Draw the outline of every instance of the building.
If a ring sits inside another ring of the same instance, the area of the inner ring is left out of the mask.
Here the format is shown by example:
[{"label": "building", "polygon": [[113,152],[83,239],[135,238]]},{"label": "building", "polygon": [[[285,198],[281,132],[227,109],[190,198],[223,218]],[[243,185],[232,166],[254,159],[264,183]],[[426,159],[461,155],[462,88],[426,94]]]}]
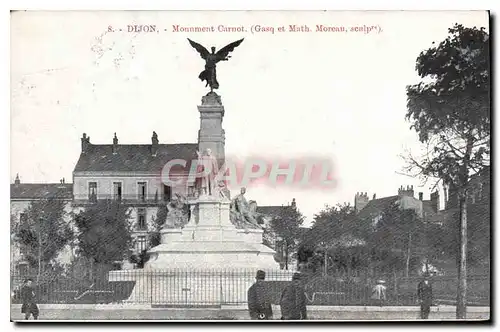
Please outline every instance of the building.
[{"label": "building", "polygon": [[195,185],[188,177],[190,163],[184,167],[172,168],[170,176],[178,180],[179,184],[175,186],[168,186],[164,181],[162,172],[165,165],[172,160],[179,159],[189,162],[197,159],[198,144],[160,144],[156,133],[152,133],[151,144],[119,144],[118,138],[115,133],[112,144],[91,144],[89,138],[84,134],[82,138],[82,148],[80,156],[73,172],[73,206],[86,207],[99,200],[106,199],[117,200],[130,207],[131,216],[133,223],[133,237],[136,241],[136,250],[142,250],[147,248],[148,232],[152,230],[152,222],[156,215],[160,203],[169,201],[176,193],[187,197],[190,189]]},{"label": "building", "polygon": [[403,209],[414,209],[419,216],[425,221],[439,223],[439,194],[437,191],[431,194],[429,200],[423,200],[423,193],[419,193],[418,199],[414,197],[415,195],[413,186],[401,186],[398,190],[397,195],[380,198],[377,198],[375,193],[370,201],[367,193],[358,193],[355,195],[354,204],[358,219],[371,220],[373,227],[377,224],[381,217],[384,210],[394,204],[398,204]]},{"label": "building", "polygon": [[[64,179],[60,180],[60,183],[48,183],[44,184],[22,183],[17,174],[14,183],[10,185],[11,201],[11,262],[11,271],[14,273],[25,267],[26,263],[22,254],[24,249],[15,241],[14,236],[18,228],[24,221],[26,217],[26,210],[32,202],[44,199],[54,199],[63,200],[65,203],[66,221],[70,222],[70,218],[69,213],[74,211],[72,203],[72,192],[73,188],[72,184],[65,183]],[[59,255],[62,262],[67,262],[70,258],[72,254],[72,245]]]}]

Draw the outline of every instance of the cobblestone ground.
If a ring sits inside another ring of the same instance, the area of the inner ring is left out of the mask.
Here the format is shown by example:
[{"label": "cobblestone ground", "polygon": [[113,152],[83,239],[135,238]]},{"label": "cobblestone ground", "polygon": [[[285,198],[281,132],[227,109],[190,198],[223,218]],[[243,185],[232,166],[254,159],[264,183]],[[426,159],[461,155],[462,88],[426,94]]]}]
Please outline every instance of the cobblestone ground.
[{"label": "cobblestone ground", "polygon": [[[241,320],[248,319],[246,311],[213,310],[199,309],[195,310],[169,309],[129,310],[124,309],[116,310],[96,310],[80,309],[62,310],[48,309],[50,310],[41,311],[39,319],[44,320],[207,320]],[[419,312],[363,312],[331,311],[333,312],[322,312],[319,314],[309,313],[310,319],[333,320],[417,320]],[[452,320],[456,317],[454,312],[431,312],[429,319],[434,320]],[[472,312],[468,314],[468,319],[474,319],[485,320],[489,319],[489,314]],[[20,321],[24,319],[23,315],[17,310],[11,309],[11,320],[16,321]],[[278,319],[279,312],[275,318]]]}]

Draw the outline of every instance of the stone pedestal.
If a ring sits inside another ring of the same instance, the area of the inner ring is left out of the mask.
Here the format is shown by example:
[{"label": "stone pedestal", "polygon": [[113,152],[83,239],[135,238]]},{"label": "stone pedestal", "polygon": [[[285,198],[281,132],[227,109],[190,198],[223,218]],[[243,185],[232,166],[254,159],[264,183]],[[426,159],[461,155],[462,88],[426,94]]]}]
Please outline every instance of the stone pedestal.
[{"label": "stone pedestal", "polygon": [[198,135],[198,141],[199,151],[204,151],[209,148],[218,161],[220,166],[222,165],[225,159],[225,133],[222,127],[222,123],[224,115],[224,106],[222,105],[221,98],[215,92],[211,92],[202,98],[202,105],[198,106],[198,108],[200,115],[200,129]]},{"label": "stone pedestal", "polygon": [[278,264],[274,259],[274,251],[262,243],[262,230],[238,230],[230,221],[229,209],[230,201],[202,195],[198,200],[190,202],[194,207],[191,219],[183,229],[165,229],[161,231],[161,244],[149,250],[150,258],[144,269],[128,271],[112,271],[109,275],[110,281],[135,281],[134,289],[127,302],[185,306],[237,303],[245,303],[248,288],[255,280],[255,272],[259,269],[266,271],[273,280],[291,280],[291,271],[281,271]]},{"label": "stone pedestal", "polygon": [[210,196],[200,196],[199,199],[189,203],[195,205],[190,222],[182,229],[165,229],[161,231],[162,244],[149,250],[150,259],[145,266],[145,270],[170,268],[185,269],[200,269],[259,268],[268,269],[279,268],[274,259],[274,251],[262,244],[262,230],[250,230],[246,233],[242,230],[237,229],[230,221],[229,211],[230,201],[220,199]]}]

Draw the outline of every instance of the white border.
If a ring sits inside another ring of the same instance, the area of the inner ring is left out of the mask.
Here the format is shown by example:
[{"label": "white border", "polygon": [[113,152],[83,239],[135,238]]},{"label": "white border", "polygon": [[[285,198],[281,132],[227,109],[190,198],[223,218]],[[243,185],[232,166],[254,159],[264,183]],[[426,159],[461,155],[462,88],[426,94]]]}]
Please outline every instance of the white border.
[{"label": "white border", "polygon": [[[193,10],[221,9],[240,10],[282,10],[286,9],[307,10],[341,9],[358,10],[453,10],[488,9],[492,10],[492,14],[498,14],[499,0],[476,0],[472,2],[468,0],[409,0],[405,1],[395,0],[376,1],[372,0],[338,0],[334,2],[326,0],[287,0],[257,0],[241,2],[214,0],[209,1],[203,0],[180,1],[168,0],[152,0],[148,1],[132,0],[112,0],[105,2],[101,0],[81,0],[68,2],[61,0],[47,0],[42,2],[35,0],[7,0],[1,2],[3,16],[1,37],[3,42],[2,53],[2,61],[10,73],[9,48],[10,33],[9,28],[10,23],[9,10],[14,9],[27,9],[60,10],[76,9],[107,10],[113,9],[142,10],[148,9]],[[3,75],[1,82],[2,99],[6,102],[1,113],[4,118],[0,122],[5,136],[0,145],[3,156],[9,156],[10,126],[9,84],[10,80],[9,75]],[[9,196],[9,183],[5,183],[1,186],[2,200],[2,218],[6,221],[10,213]],[[6,285],[10,282],[9,271],[5,268],[1,299],[6,299],[11,294]],[[5,175],[4,179],[10,178],[10,171],[9,158],[7,157],[1,167],[4,174],[9,172],[9,176]],[[2,223],[4,236],[10,233],[8,222]],[[3,318],[2,323],[7,325],[7,330],[13,330],[15,326]],[[346,327],[338,326],[321,326],[325,328],[338,330]],[[1,251],[3,255],[7,255],[10,250],[10,246]],[[178,326],[158,326],[158,328],[174,329]],[[452,325],[438,328],[445,329],[454,328]],[[384,326],[371,326],[367,328],[384,328]],[[99,330],[103,327],[91,326],[94,330]],[[286,328],[293,328],[295,325],[286,325]],[[53,326],[44,326],[43,328],[51,329]],[[495,96],[498,88],[495,84]],[[497,60],[497,53],[492,61]],[[492,299],[499,298],[493,294]],[[220,326],[207,325],[216,328]],[[269,329],[275,327],[264,326]],[[131,325],[132,329],[138,326]],[[5,241],[6,247],[9,242]],[[262,326],[258,329],[262,331]]]}]

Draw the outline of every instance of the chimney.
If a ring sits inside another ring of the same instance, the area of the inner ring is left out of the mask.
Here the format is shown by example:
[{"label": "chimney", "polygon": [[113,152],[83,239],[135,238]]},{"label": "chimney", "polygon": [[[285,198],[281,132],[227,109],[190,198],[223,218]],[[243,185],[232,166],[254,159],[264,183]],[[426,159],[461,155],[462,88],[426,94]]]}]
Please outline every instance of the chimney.
[{"label": "chimney", "polygon": [[21,183],[20,182],[19,176],[17,173],[16,176],[14,183],[15,184],[17,185]]},{"label": "chimney", "polygon": [[359,192],[355,195],[355,203],[354,201],[355,209],[356,213],[358,213],[368,204],[369,200],[367,193]]},{"label": "chimney", "polygon": [[63,176],[62,180],[62,183],[65,184],[65,178]]},{"label": "chimney", "polygon": [[113,150],[112,148],[113,154],[117,154],[118,140],[117,135],[116,137],[116,133],[114,133],[113,144]]},{"label": "chimney", "polygon": [[414,192],[413,185],[409,186],[410,185],[406,186],[406,188],[403,186],[401,186],[398,190],[398,196],[401,196],[399,197],[405,196],[414,197]]},{"label": "chimney", "polygon": [[438,191],[434,191],[436,192],[431,193],[430,198],[431,202],[431,206],[434,211],[437,212],[439,211],[439,195]]},{"label": "chimney", "polygon": [[296,201],[294,197],[292,200],[291,206],[294,208],[296,208]]},{"label": "chimney", "polygon": [[375,200],[376,198],[376,193],[374,193],[372,199]]},{"label": "chimney", "polygon": [[423,201],[423,192],[419,192],[419,200],[422,201]]},{"label": "chimney", "polygon": [[83,135],[81,139],[81,151],[82,153],[86,153],[90,144],[90,137],[85,134],[87,133],[83,133]]},{"label": "chimney", "polygon": [[158,137],[155,131],[153,131],[153,134],[151,139],[152,141],[152,149],[151,147],[152,155],[155,156],[156,156],[158,149],[158,144],[159,142]]}]

